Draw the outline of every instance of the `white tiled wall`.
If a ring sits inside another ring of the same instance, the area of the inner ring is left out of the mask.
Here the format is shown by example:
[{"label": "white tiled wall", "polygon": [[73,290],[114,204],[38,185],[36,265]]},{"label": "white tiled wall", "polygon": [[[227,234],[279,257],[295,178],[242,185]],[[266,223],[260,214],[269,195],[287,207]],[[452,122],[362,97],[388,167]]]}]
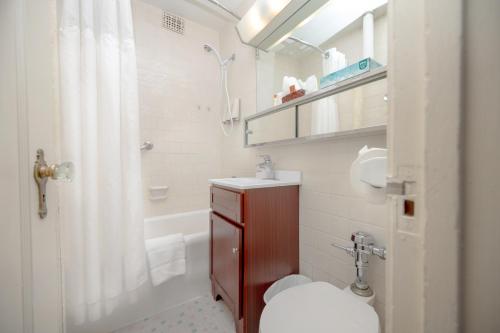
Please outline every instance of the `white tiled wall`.
[{"label": "white tiled wall", "polygon": [[[155,146],[153,150],[142,153],[143,159],[144,208],[146,217],[208,208],[209,189],[207,179],[219,176],[221,171],[221,133],[218,122],[218,115],[221,105],[221,98],[219,66],[214,55],[203,51],[204,42],[219,48],[219,32],[186,20],[184,36],[162,28],[162,10],[136,0],[133,4],[138,67],[141,119],[141,140],[151,140]],[[166,200],[153,201],[149,199],[149,186],[169,186]]]},{"label": "white tiled wall", "polygon": [[[299,170],[303,171],[303,181],[300,194],[300,268],[302,273],[316,280],[328,281],[339,287],[345,287],[354,281],[355,274],[353,258],[349,256],[343,251],[331,246],[332,242],[347,246],[353,246],[349,239],[352,232],[361,230],[370,233],[375,237],[377,245],[386,245],[385,233],[387,220],[386,215],[386,206],[371,204],[353,192],[350,183],[350,164],[355,159],[360,148],[366,144],[372,147],[385,147],[385,135],[330,142],[326,142],[261,149],[260,152],[270,154],[275,162],[278,169]],[[373,256],[370,260],[369,282],[377,294],[376,309],[383,315],[385,287],[385,262]]]}]

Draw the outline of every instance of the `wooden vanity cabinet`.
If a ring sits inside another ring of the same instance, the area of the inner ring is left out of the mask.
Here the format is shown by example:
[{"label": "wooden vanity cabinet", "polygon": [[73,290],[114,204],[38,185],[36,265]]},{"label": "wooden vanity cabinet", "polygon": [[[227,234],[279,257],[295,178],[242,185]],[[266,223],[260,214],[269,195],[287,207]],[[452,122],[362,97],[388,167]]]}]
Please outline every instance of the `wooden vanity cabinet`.
[{"label": "wooden vanity cabinet", "polygon": [[217,260],[211,260],[212,280],[216,281],[220,289],[218,292],[231,310],[236,318],[241,318],[241,298],[242,266],[242,256],[241,252],[243,240],[242,241],[243,229],[212,213],[211,220],[211,257]]},{"label": "wooden vanity cabinet", "polygon": [[298,273],[299,267],[299,186],[286,186],[240,190],[213,185],[211,189],[210,242],[210,274],[213,298],[222,299],[233,313],[238,333],[258,333],[260,317],[264,306],[263,294],[272,283],[285,276]]}]

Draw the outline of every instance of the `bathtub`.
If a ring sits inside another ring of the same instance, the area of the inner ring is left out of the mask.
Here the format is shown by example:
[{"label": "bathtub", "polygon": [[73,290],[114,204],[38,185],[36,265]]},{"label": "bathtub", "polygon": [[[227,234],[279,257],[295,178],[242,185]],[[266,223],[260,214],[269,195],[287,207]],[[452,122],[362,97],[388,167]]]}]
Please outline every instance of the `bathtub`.
[{"label": "bathtub", "polygon": [[183,233],[186,241],[186,275],[178,276],[156,287],[149,281],[139,288],[133,298],[126,304],[118,307],[108,316],[98,321],[80,326],[67,326],[67,331],[73,333],[97,333],[110,332],[153,315],[202,295],[210,293],[209,266],[209,209],[149,218],[144,221],[145,239],[153,238],[175,233]]},{"label": "bathtub", "polygon": [[182,303],[199,296],[210,292],[209,267],[209,210],[202,210],[149,218],[145,219],[145,239],[160,237],[170,234],[179,233],[183,233],[186,244],[186,275],[175,277],[158,286],[154,287],[150,285],[152,292],[149,296],[147,307],[143,312],[145,315],[140,318],[159,312],[163,310]]},{"label": "bathtub", "polygon": [[209,268],[209,210],[202,210],[150,218],[145,220],[145,239],[160,237],[170,234],[179,233],[183,233],[186,244],[186,275],[176,277],[158,286],[152,288],[154,291],[153,300],[155,313],[159,311],[176,305],[209,292],[210,291]]}]

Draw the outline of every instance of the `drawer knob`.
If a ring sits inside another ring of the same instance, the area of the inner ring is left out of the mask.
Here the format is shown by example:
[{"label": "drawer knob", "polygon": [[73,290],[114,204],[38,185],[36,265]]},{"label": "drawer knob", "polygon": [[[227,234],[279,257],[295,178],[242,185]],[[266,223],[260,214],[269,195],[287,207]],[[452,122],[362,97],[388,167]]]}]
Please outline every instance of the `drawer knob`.
[{"label": "drawer knob", "polygon": [[240,250],[237,248],[232,248],[232,253],[235,254]]}]

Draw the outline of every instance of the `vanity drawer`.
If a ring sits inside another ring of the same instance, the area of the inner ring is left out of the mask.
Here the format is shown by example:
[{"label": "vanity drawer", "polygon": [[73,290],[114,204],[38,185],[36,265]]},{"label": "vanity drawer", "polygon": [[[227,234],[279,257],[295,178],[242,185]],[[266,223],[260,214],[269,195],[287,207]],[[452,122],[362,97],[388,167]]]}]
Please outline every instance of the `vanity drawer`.
[{"label": "vanity drawer", "polygon": [[242,209],[242,193],[235,192],[218,187],[212,186],[211,189],[211,207],[213,211],[235,222],[242,223],[243,218]]}]

